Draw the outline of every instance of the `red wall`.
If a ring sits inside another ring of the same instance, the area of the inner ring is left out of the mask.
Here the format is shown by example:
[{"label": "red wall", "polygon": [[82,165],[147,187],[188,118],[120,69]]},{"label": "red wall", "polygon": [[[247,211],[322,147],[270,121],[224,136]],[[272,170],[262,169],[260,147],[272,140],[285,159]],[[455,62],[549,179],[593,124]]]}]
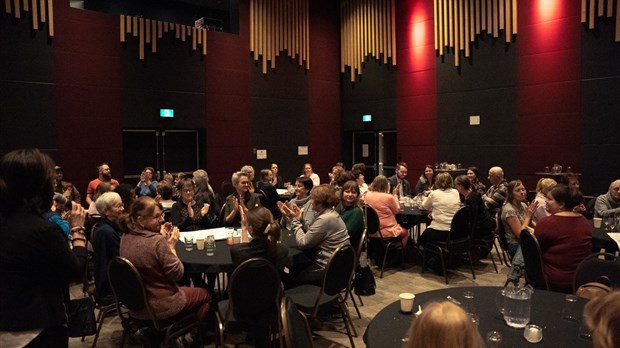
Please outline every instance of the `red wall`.
[{"label": "red wall", "polygon": [[574,171],[580,171],[581,155],[581,43],[580,2],[555,0],[541,1],[519,1],[518,50],[518,87],[517,92],[518,102],[518,161],[519,177],[525,181],[527,189],[534,189],[537,178],[533,173],[542,171],[545,166],[552,166],[551,160],[565,166],[571,165]]}]

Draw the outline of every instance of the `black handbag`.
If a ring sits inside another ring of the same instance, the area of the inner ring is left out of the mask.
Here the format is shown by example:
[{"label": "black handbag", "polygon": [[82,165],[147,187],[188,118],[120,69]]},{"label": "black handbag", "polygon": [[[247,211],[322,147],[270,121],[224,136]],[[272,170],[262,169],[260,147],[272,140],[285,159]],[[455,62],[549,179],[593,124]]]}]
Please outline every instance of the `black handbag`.
[{"label": "black handbag", "polygon": [[357,267],[354,284],[355,288],[355,294],[362,296],[369,296],[375,294],[376,284],[374,276],[372,271],[369,266],[361,267]]},{"label": "black handbag", "polygon": [[80,337],[94,335],[96,332],[96,321],[94,312],[95,306],[94,301],[89,297],[82,298],[70,300],[67,310],[68,322],[68,335],[71,337]]}]

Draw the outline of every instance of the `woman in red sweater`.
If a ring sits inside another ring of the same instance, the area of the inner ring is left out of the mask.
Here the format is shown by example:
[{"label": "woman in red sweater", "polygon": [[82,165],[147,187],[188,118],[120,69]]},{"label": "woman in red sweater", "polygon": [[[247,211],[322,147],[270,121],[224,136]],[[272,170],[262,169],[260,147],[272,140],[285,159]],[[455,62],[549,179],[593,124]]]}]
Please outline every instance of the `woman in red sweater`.
[{"label": "woman in red sweater", "polygon": [[591,253],[591,228],[584,215],[571,211],[579,204],[581,193],[572,191],[566,186],[560,184],[551,189],[547,195],[547,209],[552,215],[540,221],[535,228],[535,235],[540,245],[543,256],[544,266],[544,272],[550,286],[551,290],[566,293],[572,293],[572,284],[575,271],[580,262]]}]

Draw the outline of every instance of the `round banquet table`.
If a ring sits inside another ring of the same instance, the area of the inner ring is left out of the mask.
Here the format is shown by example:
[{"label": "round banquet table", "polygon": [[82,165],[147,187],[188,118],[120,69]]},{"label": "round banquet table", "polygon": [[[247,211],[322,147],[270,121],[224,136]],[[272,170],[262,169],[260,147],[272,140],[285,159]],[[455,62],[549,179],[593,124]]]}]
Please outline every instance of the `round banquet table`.
[{"label": "round banquet table", "polygon": [[[217,240],[215,251],[213,256],[206,256],[206,250],[197,250],[195,243],[192,251],[186,251],[183,242],[179,241],[176,245],[177,256],[182,261],[187,272],[194,273],[216,273],[232,271],[234,268],[230,253],[230,247],[225,240]],[[296,247],[297,245],[293,233],[283,229],[281,232],[281,242],[288,247],[288,254],[286,262],[286,266],[290,268],[291,266],[312,262],[305,253]]]},{"label": "round banquet table", "polygon": [[604,227],[598,228],[593,227],[592,232],[592,253],[598,253],[602,248],[608,253],[615,254],[620,251],[618,244],[607,234]]},{"label": "round banquet table", "polygon": [[[564,304],[565,294],[540,290],[534,290],[532,297],[532,306],[530,323],[543,327],[543,340],[535,345],[527,342],[523,336],[523,329],[517,329],[507,326],[495,304],[495,295],[501,287],[460,287],[436,290],[417,294],[414,301],[414,312],[420,304],[423,310],[426,303],[433,301],[445,301],[448,295],[461,302],[463,291],[472,291],[474,295],[475,313],[480,317],[479,331],[483,339],[488,331],[494,330],[501,332],[503,338],[501,347],[524,347],[528,346],[545,347],[592,347],[592,341],[578,337],[579,322],[562,319],[561,312]],[[383,309],[371,320],[363,337],[368,348],[385,348],[401,347],[414,315],[401,313],[398,300]],[[578,303],[581,312],[587,301],[579,298]]]}]

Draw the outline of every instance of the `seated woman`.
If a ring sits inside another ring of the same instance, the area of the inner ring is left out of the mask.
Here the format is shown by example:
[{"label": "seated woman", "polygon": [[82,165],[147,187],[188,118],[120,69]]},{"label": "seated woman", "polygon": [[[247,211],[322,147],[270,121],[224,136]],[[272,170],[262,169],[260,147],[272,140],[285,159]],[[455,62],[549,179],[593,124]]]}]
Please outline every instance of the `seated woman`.
[{"label": "seated woman", "polygon": [[42,214],[49,209],[52,200],[55,174],[54,163],[50,157],[36,149],[13,150],[0,158],[0,247],[0,321],[0,342],[12,342],[2,346],[31,347],[68,347],[67,316],[66,310],[69,299],[69,285],[71,281],[79,281],[83,275],[87,257],[84,230],[85,210],[78,204],[73,201],[69,218],[70,232],[72,237],[71,248],[59,226],[45,219]]},{"label": "seated woman", "polygon": [[250,180],[248,174],[240,170],[232,175],[231,181],[235,191],[226,198],[224,209],[224,226],[241,227],[241,220],[240,209],[248,210],[261,205],[259,197],[250,191]]},{"label": "seated woman", "polygon": [[[280,238],[280,227],[269,210],[264,207],[258,207],[248,210],[247,214],[241,210],[242,230],[242,243],[233,245],[230,250],[232,261],[237,265],[251,258],[257,257],[264,258],[272,262],[278,269],[282,270],[285,264],[285,260],[288,254],[288,249],[277,242]],[[248,239],[251,235],[251,240]]]},{"label": "seated woman", "polygon": [[279,196],[277,192],[276,187],[272,184],[273,178],[273,172],[269,169],[263,169],[260,173],[260,179],[257,183],[256,188],[261,191],[261,193],[265,195],[263,202],[267,205],[263,205],[270,210],[272,214],[278,218],[281,216],[278,206]]},{"label": "seated woman", "polygon": [[485,206],[480,193],[474,190],[469,177],[465,175],[456,176],[455,183],[455,187],[459,194],[461,202],[470,208],[473,233],[472,234],[474,238],[482,238],[491,235],[493,232],[492,228],[493,222]]},{"label": "seated woman", "polygon": [[103,304],[107,301],[111,304],[114,300],[114,295],[108,280],[108,263],[115,257],[119,255],[119,250],[121,235],[120,227],[117,222],[125,209],[119,194],[114,192],[107,192],[97,198],[95,203],[99,212],[102,217],[96,226],[93,234],[94,264],[95,291],[95,295]]},{"label": "seated woman", "polygon": [[507,184],[507,197],[501,211],[501,222],[504,228],[506,237],[508,244],[508,252],[512,258],[512,263],[510,272],[508,276],[508,281],[517,283],[522,275],[524,264],[523,257],[520,250],[520,241],[519,237],[522,230],[525,229],[532,230],[531,223],[531,218],[537,207],[538,202],[534,201],[529,205],[526,205],[526,190],[523,184],[520,180],[513,180]]},{"label": "seated woman", "polygon": [[296,179],[294,189],[295,187],[295,197],[286,203],[278,202],[278,207],[281,213],[282,213],[281,226],[287,229],[292,229],[291,220],[284,212],[282,206],[286,204],[290,208],[293,203],[296,206],[301,209],[304,221],[308,226],[314,219],[314,214],[311,208],[311,200],[310,194],[313,187],[313,183],[311,179],[306,177],[300,177]]},{"label": "seated woman", "polygon": [[424,171],[423,175],[420,176],[415,188],[415,194],[418,195],[424,193],[426,196],[432,190],[434,189],[435,178],[433,165],[426,165]]},{"label": "seated woman", "polygon": [[254,185],[255,172],[253,167],[249,165],[245,165],[239,170],[247,175],[249,181],[248,186],[248,191],[253,194],[255,190]]},{"label": "seated woman", "polygon": [[[168,222],[162,226],[163,220],[162,207],[153,199],[145,195],[134,202],[128,215],[123,215],[120,220],[120,225],[123,232],[120,245],[120,255],[130,261],[137,269],[141,276],[148,295],[148,301],[157,319],[166,319],[183,313],[196,312],[198,316],[203,322],[209,310],[211,299],[207,289],[195,287],[179,287],[176,282],[183,276],[184,266],[177,256],[175,246],[179,238],[179,230]],[[145,308],[138,311],[130,311],[131,315],[138,319],[147,320],[151,317]]]},{"label": "seated woman", "polygon": [[442,348],[446,347],[473,348],[484,348],[483,340],[478,331],[477,325],[473,323],[471,317],[459,306],[447,301],[444,302],[434,302],[426,305],[421,315],[414,319],[408,333],[409,341],[402,347],[411,348]]},{"label": "seated woman", "polygon": [[144,196],[148,196],[154,198],[156,197],[157,193],[157,181],[153,180],[154,170],[152,167],[145,167],[143,171],[140,176],[140,180],[138,184],[137,184],[135,188],[135,192],[138,197]]},{"label": "seated woman", "polygon": [[447,240],[451,225],[452,219],[461,206],[459,195],[458,191],[454,189],[453,180],[450,174],[446,172],[442,172],[437,175],[433,190],[423,202],[421,208],[429,212],[432,219],[431,223],[419,238],[419,244],[423,246],[428,243],[436,241],[443,242]]},{"label": "seated woman", "polygon": [[477,167],[469,167],[466,173],[467,176],[470,180],[472,184],[473,191],[477,192],[481,195],[485,194],[486,192],[486,187],[479,179],[479,171]]},{"label": "seated woman", "polygon": [[365,182],[364,179],[364,175],[362,171],[358,169],[351,170],[353,175],[357,184],[358,184],[359,192],[360,192],[359,196],[362,197],[365,195],[368,190],[368,186]]},{"label": "seated woman", "polygon": [[536,196],[534,200],[538,203],[538,206],[532,217],[532,225],[535,226],[541,220],[551,214],[547,209],[546,204],[547,196],[548,192],[558,183],[554,179],[550,178],[541,178],[538,182],[536,188]]},{"label": "seated woman", "polygon": [[356,248],[361,238],[364,228],[364,216],[359,204],[359,187],[355,181],[346,181],[341,189],[341,193],[340,202],[336,208],[336,210],[340,215],[340,216],[345,223],[350,240],[351,245]]},{"label": "seated woman", "polygon": [[536,225],[535,234],[541,248],[544,264],[543,270],[552,291],[572,293],[573,277],[579,263],[586,257],[591,254],[591,242],[592,236],[590,224],[583,215],[573,212],[573,208],[579,204],[579,192],[570,191],[566,185],[557,185],[547,193],[547,208],[551,214]]},{"label": "seated woman", "polygon": [[[408,232],[404,227],[400,226],[396,220],[396,215],[400,210],[396,191],[389,193],[391,190],[388,179],[384,175],[379,175],[374,179],[367,192],[364,198],[364,202],[375,210],[379,219],[380,229],[382,237],[400,237],[404,247],[407,243],[409,238]],[[379,238],[380,234],[376,233],[368,236],[374,238]]]},{"label": "seated woman", "polygon": [[217,218],[214,212],[211,211],[209,204],[195,199],[195,187],[192,179],[183,179],[179,185],[180,194],[181,199],[173,204],[172,207],[170,220],[174,226],[178,227],[182,231],[192,231],[216,227],[216,222]]},{"label": "seated woman", "polygon": [[304,166],[301,177],[306,177],[311,179],[313,183],[313,187],[319,186],[320,184],[320,179],[319,175],[313,172],[313,169],[311,164],[309,163],[305,163]]},{"label": "seated woman", "polygon": [[333,188],[326,183],[313,189],[311,194],[312,204],[312,209],[315,213],[315,218],[309,225],[305,222],[300,208],[296,205],[282,205],[283,213],[292,220],[291,222],[298,248],[305,250],[311,250],[314,255],[314,261],[310,266],[302,268],[292,268],[289,275],[291,279],[287,285],[311,284],[322,285],[325,269],[332,255],[339,246],[350,245],[349,236],[344,223],[334,208],[338,201]]},{"label": "seated woman", "polygon": [[87,211],[89,219],[96,219],[100,218],[100,214],[97,210],[95,202],[97,198],[106,192],[113,191],[115,188],[115,186],[109,182],[102,182],[97,185],[94,193],[92,198],[92,202],[89,206]]},{"label": "seated woman", "polygon": [[164,211],[171,211],[172,207],[175,202],[172,198],[173,198],[173,193],[174,191],[172,186],[169,182],[165,181],[160,181],[157,186],[157,190],[159,199],[159,203],[162,204]]},{"label": "seated woman", "polygon": [[210,204],[210,210],[216,215],[220,207],[217,203],[215,198],[215,194],[209,182],[209,177],[207,172],[203,169],[199,169],[195,171],[194,170],[192,180],[195,186],[195,200],[200,201],[204,204],[205,203]]}]

